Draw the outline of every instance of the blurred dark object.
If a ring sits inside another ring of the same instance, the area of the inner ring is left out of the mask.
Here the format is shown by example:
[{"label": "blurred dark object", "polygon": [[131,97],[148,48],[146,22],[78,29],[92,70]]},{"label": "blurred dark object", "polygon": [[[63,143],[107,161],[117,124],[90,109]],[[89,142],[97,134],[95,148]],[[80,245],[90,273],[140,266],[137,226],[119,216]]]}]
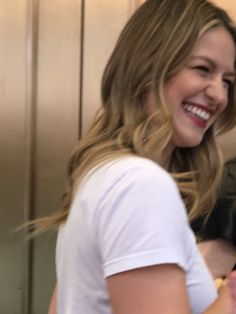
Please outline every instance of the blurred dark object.
[{"label": "blurred dark object", "polygon": [[200,218],[194,221],[191,226],[196,235],[201,241],[217,239],[224,239],[229,241],[236,246],[236,158],[233,158],[226,163],[224,169],[222,183],[220,190],[219,196],[213,209],[209,216]]}]

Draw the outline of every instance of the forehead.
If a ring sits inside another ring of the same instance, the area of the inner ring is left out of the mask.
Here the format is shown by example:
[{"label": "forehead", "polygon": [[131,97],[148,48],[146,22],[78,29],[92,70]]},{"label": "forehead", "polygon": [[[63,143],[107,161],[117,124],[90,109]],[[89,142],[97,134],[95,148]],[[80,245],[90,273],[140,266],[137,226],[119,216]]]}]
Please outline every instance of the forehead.
[{"label": "forehead", "polygon": [[201,56],[206,57],[212,59],[212,61],[218,65],[222,66],[228,71],[233,71],[235,66],[236,53],[235,44],[231,35],[225,28],[221,27],[216,27],[218,28],[213,28],[204,33],[201,37],[199,37],[195,44],[190,56]]}]

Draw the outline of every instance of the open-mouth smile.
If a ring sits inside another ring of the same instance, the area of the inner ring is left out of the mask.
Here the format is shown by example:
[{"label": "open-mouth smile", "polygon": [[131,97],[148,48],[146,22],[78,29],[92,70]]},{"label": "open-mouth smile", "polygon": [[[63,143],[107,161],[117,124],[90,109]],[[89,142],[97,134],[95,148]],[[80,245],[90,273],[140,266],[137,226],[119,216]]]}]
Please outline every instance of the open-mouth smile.
[{"label": "open-mouth smile", "polygon": [[192,121],[194,124],[201,128],[206,128],[207,124],[207,123],[211,117],[214,113],[214,111],[204,106],[197,104],[184,103],[183,106],[184,110],[187,115]]}]

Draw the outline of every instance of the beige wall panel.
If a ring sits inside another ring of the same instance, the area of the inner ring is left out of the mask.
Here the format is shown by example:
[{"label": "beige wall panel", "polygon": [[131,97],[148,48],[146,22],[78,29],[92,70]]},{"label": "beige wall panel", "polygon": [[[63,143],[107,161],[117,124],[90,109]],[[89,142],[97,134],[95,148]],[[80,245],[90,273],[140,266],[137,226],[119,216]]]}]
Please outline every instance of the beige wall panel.
[{"label": "beige wall panel", "polygon": [[[80,12],[81,1],[75,0],[57,1],[59,0],[41,0],[39,10],[39,35],[38,58],[38,82],[36,144],[35,203],[35,216],[39,217],[53,212],[59,205],[59,201],[61,196],[64,191],[65,181],[66,164],[78,137],[79,109],[79,88],[80,66],[80,25],[81,21]],[[48,304],[55,281],[55,254],[54,250],[55,238],[48,235],[44,235],[35,241],[34,254],[33,279],[33,298],[32,313],[37,314],[42,314],[47,313]]]},{"label": "beige wall panel", "polygon": [[212,2],[216,4],[226,10],[231,16],[235,21],[236,19],[236,4],[235,0],[212,0]]},{"label": "beige wall panel", "polygon": [[0,158],[0,222],[1,220],[0,230],[0,313],[8,314],[17,313],[22,313],[23,291],[23,272],[24,268],[22,238],[19,234],[14,233],[14,228],[23,222],[24,212],[24,182],[25,178],[24,173],[24,125],[25,103],[25,65],[26,25],[26,0],[1,0],[0,3],[0,113],[0,145],[1,149]]},{"label": "beige wall panel", "polygon": [[132,12],[138,6],[138,0],[134,0],[130,1],[126,0],[117,1],[105,0],[91,0],[86,1],[85,10],[85,31],[84,54],[84,69],[83,92],[83,120],[82,127],[83,133],[87,130],[96,112],[100,105],[100,90],[102,73],[106,63],[111,53],[118,36],[125,23]]},{"label": "beige wall panel", "polygon": [[[226,160],[236,156],[236,128],[234,128],[234,129],[221,136],[220,136],[218,141],[222,149],[224,158]],[[234,20],[236,23],[236,1],[230,0],[214,0],[213,2],[215,3],[227,11],[231,16]]]},{"label": "beige wall panel", "polygon": [[[80,95],[80,77],[81,71],[80,62],[81,4],[82,0],[39,0],[39,18],[38,51],[37,57],[38,65],[36,92],[36,132],[33,144],[33,161],[34,171],[32,175],[34,185],[29,191],[33,200],[32,209],[36,218],[48,214],[58,207],[61,194],[64,190],[66,164],[78,137],[79,122],[82,118],[82,132],[88,128],[96,111],[100,105],[100,89],[102,72],[121,30],[128,18],[143,0],[122,0],[118,1],[104,0],[85,0],[85,15],[82,95]],[[29,169],[27,162],[29,155],[29,137],[30,123],[29,119],[30,103],[26,93],[31,85],[30,76],[27,77],[26,70],[30,71],[29,59],[26,59],[30,23],[27,8],[30,0],[0,0],[0,145],[1,149],[0,160],[0,171],[1,179],[0,197],[1,201],[0,208],[0,313],[8,314],[42,314],[47,313],[48,304],[55,281],[55,236],[45,235],[35,240],[33,255],[32,309],[27,313],[23,305],[27,274],[27,261],[22,236],[10,231],[25,220],[24,206],[27,202],[27,192]],[[219,139],[226,159],[236,156],[236,128]],[[236,21],[236,2],[231,0],[214,0],[221,6],[227,9]],[[82,96],[83,104],[82,117],[79,116],[80,96]]]}]

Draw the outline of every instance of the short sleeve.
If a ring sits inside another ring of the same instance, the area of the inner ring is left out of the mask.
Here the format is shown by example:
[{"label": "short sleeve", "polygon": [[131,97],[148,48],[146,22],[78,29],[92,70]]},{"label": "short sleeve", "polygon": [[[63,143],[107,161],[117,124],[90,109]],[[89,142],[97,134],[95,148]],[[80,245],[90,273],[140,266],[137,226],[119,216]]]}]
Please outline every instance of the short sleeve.
[{"label": "short sleeve", "polygon": [[137,268],[159,264],[170,263],[176,263],[187,272],[188,246],[188,241],[187,241],[189,229],[186,212],[177,188],[171,176],[162,169],[158,167],[152,167],[148,169],[133,169],[127,172],[116,181],[108,190],[101,201],[95,216],[96,224],[96,238],[102,257],[105,277],[121,272]]}]

